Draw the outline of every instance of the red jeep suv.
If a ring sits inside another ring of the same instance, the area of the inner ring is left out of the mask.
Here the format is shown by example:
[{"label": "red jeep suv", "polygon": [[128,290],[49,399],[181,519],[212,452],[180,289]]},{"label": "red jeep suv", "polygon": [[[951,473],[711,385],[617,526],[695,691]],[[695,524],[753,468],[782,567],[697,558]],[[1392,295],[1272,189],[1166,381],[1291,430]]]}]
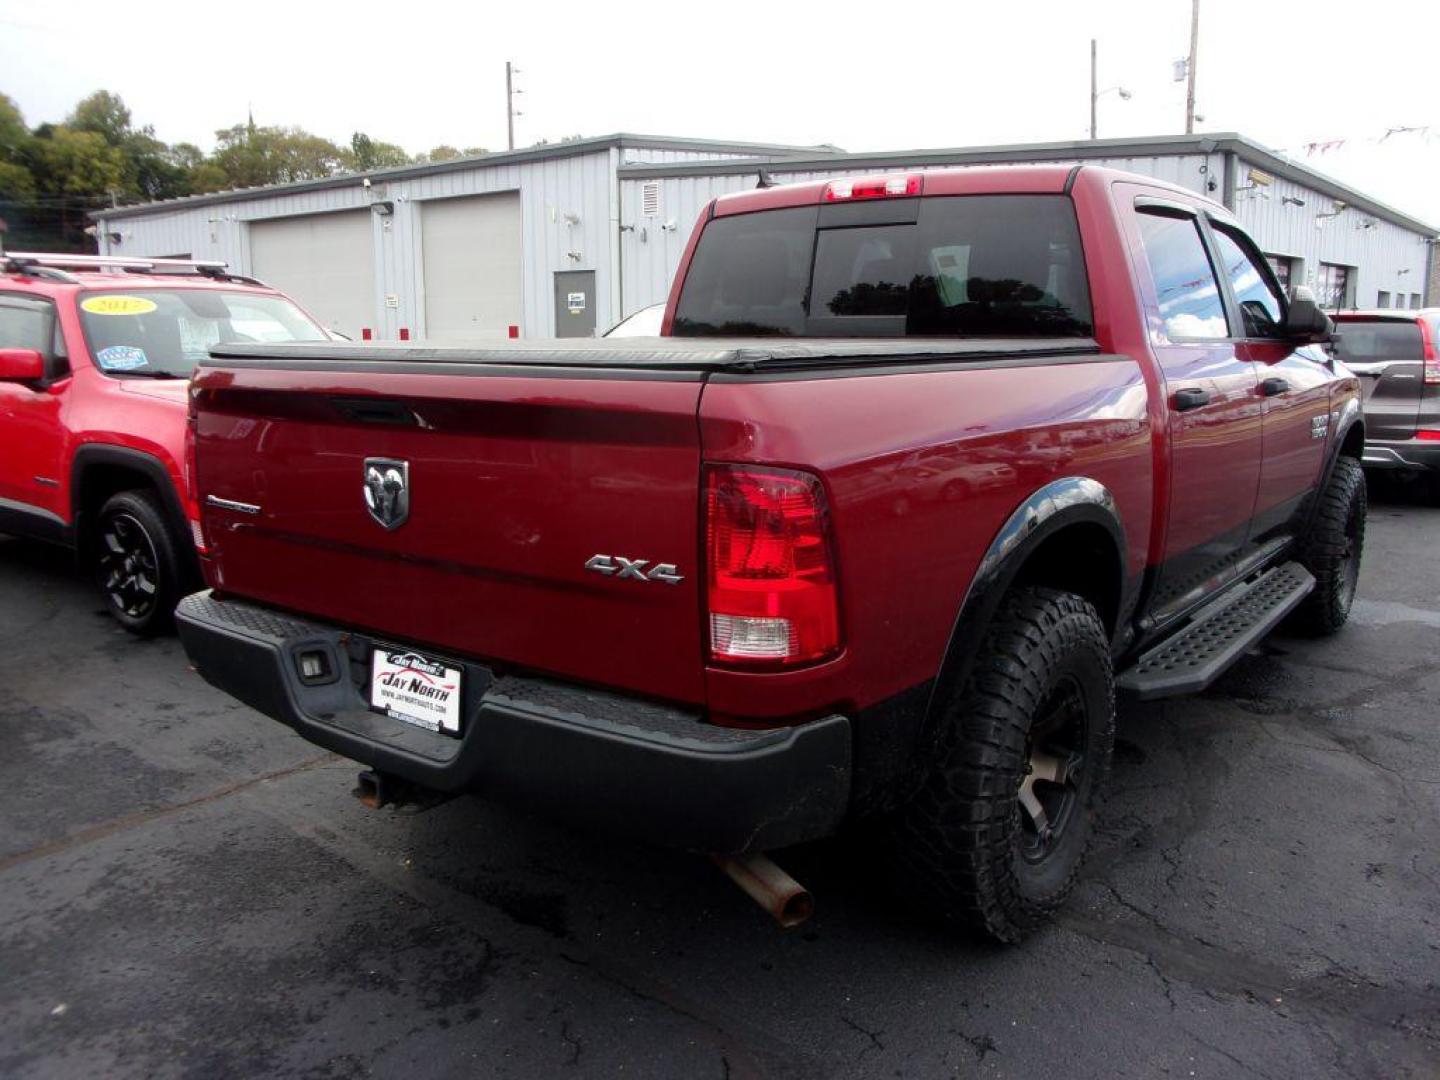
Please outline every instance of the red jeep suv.
[{"label": "red jeep suv", "polygon": [[196,505],[187,492],[186,441],[186,390],[192,369],[214,344],[325,341],[328,333],[293,301],[255,280],[228,273],[222,263],[23,253],[0,253],[0,532],[67,545],[96,577],[114,615],[129,630],[145,636],[167,628],[177,599],[201,583],[194,547],[201,542]]}]

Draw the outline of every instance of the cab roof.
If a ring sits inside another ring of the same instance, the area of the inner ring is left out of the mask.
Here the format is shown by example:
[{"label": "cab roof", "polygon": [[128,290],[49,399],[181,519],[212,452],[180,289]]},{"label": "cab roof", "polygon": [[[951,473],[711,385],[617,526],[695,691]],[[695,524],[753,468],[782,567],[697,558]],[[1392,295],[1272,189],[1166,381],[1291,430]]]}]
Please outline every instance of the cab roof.
[{"label": "cab roof", "polygon": [[[820,180],[764,187],[719,196],[714,202],[714,217],[764,210],[885,197],[1003,194],[1063,194],[1069,192],[1080,174],[1116,181],[1128,181],[1175,192],[1210,205],[1217,211],[1229,216],[1225,208],[1202,194],[1156,178],[1092,165],[1047,163],[1041,164],[995,165],[986,164],[936,169],[904,169],[861,175],[831,176]],[[887,181],[908,182],[908,186],[887,191],[874,191],[874,185],[884,185]],[[842,191],[848,187],[853,194],[835,194],[837,185]]]}]

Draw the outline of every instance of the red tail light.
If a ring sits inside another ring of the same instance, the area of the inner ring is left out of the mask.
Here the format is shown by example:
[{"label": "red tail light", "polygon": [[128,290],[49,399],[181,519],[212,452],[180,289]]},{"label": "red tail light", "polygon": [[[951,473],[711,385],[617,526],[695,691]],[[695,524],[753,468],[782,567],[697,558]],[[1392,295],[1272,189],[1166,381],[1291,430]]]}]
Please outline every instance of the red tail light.
[{"label": "red tail light", "polygon": [[748,665],[787,666],[819,661],[837,653],[841,645],[837,581],[823,487],[815,476],[791,470],[714,464],[706,469],[706,533],[710,658],[719,662]]},{"label": "red tail light", "polygon": [[197,474],[196,433],[197,422],[195,414],[195,390],[191,389],[190,412],[187,418],[184,441],[184,470],[185,490],[187,505],[186,509],[192,534],[192,538],[197,550],[203,554],[207,549],[200,519],[200,499]]},{"label": "red tail light", "polygon": [[1421,332],[1423,355],[1423,383],[1427,385],[1440,385],[1440,352],[1437,348],[1436,333],[1429,320],[1423,317],[1416,320]]},{"label": "red tail light", "polygon": [[823,194],[823,201],[841,201],[876,198],[918,196],[923,191],[923,177],[918,174],[861,178],[853,179],[836,179],[827,184]]}]

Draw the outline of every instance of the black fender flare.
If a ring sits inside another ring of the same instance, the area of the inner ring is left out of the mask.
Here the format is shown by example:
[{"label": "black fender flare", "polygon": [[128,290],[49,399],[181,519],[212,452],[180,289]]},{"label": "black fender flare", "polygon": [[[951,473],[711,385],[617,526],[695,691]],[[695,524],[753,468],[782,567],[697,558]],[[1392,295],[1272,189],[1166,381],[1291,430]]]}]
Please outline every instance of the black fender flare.
[{"label": "black fender flare", "polygon": [[1126,572],[1128,547],[1116,499],[1107,487],[1090,477],[1075,476],[1056,479],[1031,494],[1012,513],[993,538],[972,579],[954,621],[941,669],[933,683],[924,728],[927,736],[934,730],[937,703],[966,677],[973,656],[1002,599],[1030,555],[1048,538],[1068,526],[1084,523],[1100,525],[1112,539],[1118,559],[1117,573],[1120,589],[1112,641],[1121,640],[1138,591]]},{"label": "black fender flare", "polygon": [[1314,518],[1319,509],[1321,495],[1329,485],[1337,463],[1342,454],[1343,447],[1352,430],[1359,426],[1362,438],[1362,461],[1365,424],[1362,407],[1357,395],[1348,398],[1339,409],[1331,411],[1331,418],[1334,435],[1327,450],[1324,466],[1304,516],[1304,526],[1300,535],[1308,535]]},{"label": "black fender flare", "polygon": [[76,449],[71,462],[71,517],[77,553],[81,555],[84,543],[83,498],[85,473],[90,470],[102,466],[123,468],[144,476],[160,497],[175,530],[187,569],[192,575],[192,580],[200,580],[200,570],[183,501],[164,462],[153,454],[132,448],[103,444],[84,444]]},{"label": "black fender flare", "polygon": [[1355,426],[1359,425],[1363,439],[1365,424],[1362,407],[1358,397],[1349,397],[1339,409],[1332,411],[1332,421],[1334,429],[1334,436],[1328,451],[1326,464],[1322,481],[1322,487],[1327,483],[1337,461],[1342,454],[1343,445]]}]

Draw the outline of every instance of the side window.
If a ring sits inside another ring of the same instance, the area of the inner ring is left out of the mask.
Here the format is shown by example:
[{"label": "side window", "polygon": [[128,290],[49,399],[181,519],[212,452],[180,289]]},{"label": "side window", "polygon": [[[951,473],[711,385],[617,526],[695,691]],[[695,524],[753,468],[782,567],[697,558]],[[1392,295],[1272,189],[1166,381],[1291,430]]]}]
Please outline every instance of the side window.
[{"label": "side window", "polygon": [[1212,224],[1224,272],[1230,283],[1240,310],[1246,338],[1279,338],[1284,318],[1284,299],[1262,259],[1251,254],[1250,245],[1231,227],[1217,223]]},{"label": "side window", "polygon": [[56,378],[67,373],[69,369],[60,328],[53,306],[50,302],[11,294],[0,294],[0,347],[35,349],[45,357],[47,378]]},{"label": "side window", "polygon": [[0,295],[0,347],[33,349],[48,355],[53,347],[53,309],[47,302],[9,295]]},{"label": "side window", "polygon": [[1190,215],[1158,208],[1142,208],[1137,213],[1144,249],[1154,284],[1160,314],[1168,339],[1224,339],[1229,333],[1220,290],[1201,237],[1196,219]]}]

